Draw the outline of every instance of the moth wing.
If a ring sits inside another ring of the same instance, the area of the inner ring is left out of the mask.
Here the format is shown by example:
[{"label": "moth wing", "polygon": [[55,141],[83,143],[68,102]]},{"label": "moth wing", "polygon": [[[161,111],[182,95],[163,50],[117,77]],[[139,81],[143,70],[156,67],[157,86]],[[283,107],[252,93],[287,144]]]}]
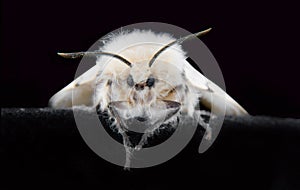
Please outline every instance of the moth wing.
[{"label": "moth wing", "polygon": [[49,106],[53,108],[68,108],[77,105],[93,106],[93,97],[96,77],[100,73],[101,69],[98,65],[95,65],[77,78],[65,87],[51,97],[49,101]]},{"label": "moth wing", "polygon": [[194,68],[186,61],[185,67],[184,69],[186,80],[187,78],[188,85],[195,93],[199,93],[200,95],[200,100],[203,105],[211,110],[214,106],[214,110],[212,110],[215,114],[217,114],[225,112],[226,115],[243,115],[248,114],[246,110],[241,106],[221,88],[211,81],[204,76]]}]

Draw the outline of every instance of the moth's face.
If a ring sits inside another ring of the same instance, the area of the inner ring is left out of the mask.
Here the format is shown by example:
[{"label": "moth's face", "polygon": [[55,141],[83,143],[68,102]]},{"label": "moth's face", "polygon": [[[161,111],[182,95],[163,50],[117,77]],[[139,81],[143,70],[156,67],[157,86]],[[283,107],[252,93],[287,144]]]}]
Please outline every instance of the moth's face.
[{"label": "moth's face", "polygon": [[151,67],[148,66],[148,60],[136,63],[130,68],[125,69],[120,73],[116,75],[116,81],[112,82],[111,91],[111,110],[114,115],[118,115],[122,120],[130,120],[134,119],[144,123],[153,125],[157,123],[161,123],[167,120],[176,114],[180,110],[184,89],[182,86],[182,76],[179,70],[171,64],[160,62],[156,63]]}]

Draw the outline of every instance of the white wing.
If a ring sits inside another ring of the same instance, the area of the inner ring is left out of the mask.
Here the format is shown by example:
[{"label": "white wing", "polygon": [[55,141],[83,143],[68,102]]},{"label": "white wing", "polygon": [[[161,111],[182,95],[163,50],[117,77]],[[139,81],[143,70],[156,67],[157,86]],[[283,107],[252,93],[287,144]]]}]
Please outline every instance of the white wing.
[{"label": "white wing", "polygon": [[[94,91],[95,81],[97,75],[101,70],[101,68],[97,65],[95,65],[87,71],[73,81],[68,85],[54,95],[53,95],[49,101],[49,106],[55,108],[64,108],[71,107],[75,105],[79,105],[92,106],[93,104],[93,95]],[[73,103],[72,100],[72,95],[73,97]]]},{"label": "white wing", "polygon": [[228,115],[241,115],[248,114],[246,110],[241,106],[223,90],[218,86],[204,76],[194,68],[186,61],[185,67],[184,69],[186,77],[188,81],[188,86],[192,89],[197,93],[201,94],[201,99],[200,101],[207,107],[211,109],[213,104],[214,106],[214,113],[216,114],[224,112]]}]

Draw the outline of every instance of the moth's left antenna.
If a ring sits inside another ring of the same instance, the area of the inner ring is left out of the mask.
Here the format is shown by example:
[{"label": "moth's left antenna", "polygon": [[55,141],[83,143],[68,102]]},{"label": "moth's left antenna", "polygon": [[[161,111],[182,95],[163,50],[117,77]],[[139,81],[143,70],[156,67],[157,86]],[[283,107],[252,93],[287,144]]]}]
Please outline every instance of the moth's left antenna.
[{"label": "moth's left antenna", "polygon": [[84,56],[88,56],[93,57],[99,55],[104,55],[116,58],[117,59],[118,59],[130,67],[132,67],[132,63],[126,59],[119,55],[113,53],[105,52],[76,52],[72,53],[56,53],[59,55],[65,58],[75,59],[78,58],[82,58]]}]

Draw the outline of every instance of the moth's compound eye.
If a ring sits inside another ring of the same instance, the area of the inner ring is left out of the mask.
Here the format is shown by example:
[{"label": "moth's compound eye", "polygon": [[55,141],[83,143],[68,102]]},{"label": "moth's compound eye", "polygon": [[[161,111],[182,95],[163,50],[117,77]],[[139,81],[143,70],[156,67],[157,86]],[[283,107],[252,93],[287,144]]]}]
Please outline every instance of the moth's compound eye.
[{"label": "moth's compound eye", "polygon": [[154,85],[155,81],[156,80],[152,77],[149,77],[146,82],[146,84],[148,87],[152,87]]},{"label": "moth's compound eye", "polygon": [[131,88],[134,84],[134,81],[132,77],[132,75],[129,75],[127,78],[127,83]]}]

